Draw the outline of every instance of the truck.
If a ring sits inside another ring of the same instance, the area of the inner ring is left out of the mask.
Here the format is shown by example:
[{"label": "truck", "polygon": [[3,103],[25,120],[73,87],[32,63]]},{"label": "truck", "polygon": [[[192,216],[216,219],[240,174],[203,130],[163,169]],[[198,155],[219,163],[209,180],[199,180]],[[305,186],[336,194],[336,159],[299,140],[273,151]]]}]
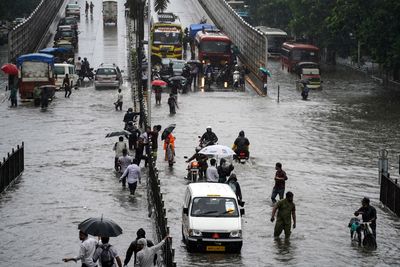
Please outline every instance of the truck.
[{"label": "truck", "polygon": [[110,23],[114,23],[116,26],[117,24],[118,12],[118,4],[117,0],[103,0],[103,11],[102,9],[103,15],[103,24]]}]

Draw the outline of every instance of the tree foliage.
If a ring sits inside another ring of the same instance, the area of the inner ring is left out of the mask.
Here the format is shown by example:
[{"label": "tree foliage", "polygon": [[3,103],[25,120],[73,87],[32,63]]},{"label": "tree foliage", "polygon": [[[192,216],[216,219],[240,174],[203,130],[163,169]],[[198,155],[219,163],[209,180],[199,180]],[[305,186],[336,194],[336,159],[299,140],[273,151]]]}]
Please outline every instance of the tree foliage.
[{"label": "tree foliage", "polygon": [[400,65],[400,20],[398,16],[400,12],[400,1],[395,0],[276,0],[249,0],[251,15],[258,25],[265,25],[271,27],[277,27],[288,31],[293,37],[305,39],[319,46],[335,50],[343,55],[351,55],[357,53],[357,47],[360,43],[362,54],[367,55],[387,69],[398,69]]},{"label": "tree foliage", "polygon": [[40,2],[40,0],[0,0],[0,20],[13,20],[18,17],[28,17],[29,15],[36,7]]}]

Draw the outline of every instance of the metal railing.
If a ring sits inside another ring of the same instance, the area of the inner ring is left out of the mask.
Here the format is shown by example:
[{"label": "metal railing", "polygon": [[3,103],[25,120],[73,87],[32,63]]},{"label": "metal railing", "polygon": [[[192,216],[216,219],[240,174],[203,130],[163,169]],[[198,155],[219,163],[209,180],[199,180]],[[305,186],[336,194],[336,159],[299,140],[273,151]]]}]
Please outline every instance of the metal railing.
[{"label": "metal railing", "polygon": [[261,80],[259,69],[262,65],[266,67],[268,58],[267,45],[267,39],[261,32],[246,22],[233,10],[225,0],[199,0],[205,10],[219,29],[225,33],[240,50],[240,59],[251,71],[255,75]]},{"label": "metal railing", "polygon": [[59,11],[61,5],[63,4],[64,0],[42,0],[36,8],[24,22],[16,26],[10,31],[8,36],[9,58],[9,62],[15,62],[17,57],[23,54],[30,53],[35,51],[42,38],[46,33],[48,28],[51,24],[54,18]]},{"label": "metal railing", "polygon": [[400,187],[398,183],[397,184],[397,179],[391,179],[389,174],[386,175],[384,174],[381,175],[380,196],[380,201],[398,216],[400,216]]},{"label": "metal railing", "polygon": [[[150,213],[150,216],[154,216],[156,233],[158,241],[159,241],[169,234],[169,229],[165,205],[161,191],[160,182],[158,175],[158,171],[155,165],[156,159],[155,155],[152,153],[151,143],[147,149],[147,155],[150,155],[148,161],[148,167],[147,196]],[[143,111],[141,115],[144,127],[150,126],[150,121],[148,117],[147,103],[141,81],[138,81],[139,75],[138,69],[140,65],[139,58],[140,53],[135,52],[135,47],[138,43],[136,42],[137,36],[136,37],[132,35],[133,21],[128,21],[128,34],[130,42],[130,54],[131,64],[129,69],[130,73],[132,90],[132,100],[134,104],[135,111]],[[169,239],[163,248],[162,259],[158,264],[162,266],[163,265],[170,267],[177,266],[174,260],[175,252],[172,246],[172,239]]]},{"label": "metal railing", "polygon": [[3,192],[5,190],[20,176],[24,169],[24,143],[20,146],[18,145],[16,150],[12,149],[11,155],[9,152],[7,158],[3,158],[3,162],[0,161],[0,192]]}]

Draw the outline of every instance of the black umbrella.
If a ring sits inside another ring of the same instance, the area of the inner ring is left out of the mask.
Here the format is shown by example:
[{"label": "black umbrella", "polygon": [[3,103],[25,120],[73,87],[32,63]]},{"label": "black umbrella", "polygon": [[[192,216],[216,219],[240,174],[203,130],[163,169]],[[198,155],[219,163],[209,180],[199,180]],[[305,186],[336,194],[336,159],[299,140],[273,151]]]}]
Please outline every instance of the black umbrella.
[{"label": "black umbrella", "polygon": [[106,138],[110,137],[119,136],[123,136],[132,134],[128,131],[124,130],[120,131],[119,131],[108,133],[106,136]]},{"label": "black umbrella", "polygon": [[92,236],[109,237],[115,237],[122,234],[122,228],[112,220],[103,218],[103,216],[100,218],[89,218],[82,222],[78,225],[78,229],[87,234],[94,235]]},{"label": "black umbrella", "polygon": [[186,78],[182,76],[174,76],[168,79],[170,81],[179,81],[186,80]]},{"label": "black umbrella", "polygon": [[161,139],[163,140],[175,129],[176,125],[177,124],[172,124],[170,125],[164,129],[163,134],[162,132]]}]

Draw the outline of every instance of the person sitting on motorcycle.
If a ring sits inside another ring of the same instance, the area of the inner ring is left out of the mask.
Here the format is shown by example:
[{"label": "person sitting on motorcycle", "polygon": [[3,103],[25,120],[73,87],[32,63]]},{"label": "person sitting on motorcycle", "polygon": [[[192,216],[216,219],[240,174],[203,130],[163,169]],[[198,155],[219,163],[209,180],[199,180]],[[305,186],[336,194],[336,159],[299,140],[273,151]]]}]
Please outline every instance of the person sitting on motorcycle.
[{"label": "person sitting on motorcycle", "polygon": [[250,144],[248,138],[245,137],[245,134],[243,130],[239,132],[239,135],[234,142],[232,149],[236,154],[236,156],[240,156],[240,152],[244,152],[246,156],[246,158],[249,158],[249,146]]},{"label": "person sitting on motorcycle", "polygon": [[204,147],[216,144],[218,140],[218,138],[214,132],[212,132],[212,130],[211,126],[208,126],[206,129],[206,131],[202,136],[200,140],[200,144]]},{"label": "person sitting on motorcycle", "polygon": [[81,69],[81,76],[84,77],[89,77],[90,69],[90,65],[86,57],[85,57],[83,61],[82,60]]},{"label": "person sitting on motorcycle", "polygon": [[[192,162],[190,161],[195,160],[198,162],[199,166],[199,178],[202,179],[205,177],[205,174],[208,166],[207,161],[208,158],[207,155],[201,154],[199,152],[201,149],[201,147],[196,147],[195,149],[195,153],[193,156],[186,160],[187,163]],[[188,167],[188,176],[186,177],[190,177],[189,176],[190,169]]]}]

